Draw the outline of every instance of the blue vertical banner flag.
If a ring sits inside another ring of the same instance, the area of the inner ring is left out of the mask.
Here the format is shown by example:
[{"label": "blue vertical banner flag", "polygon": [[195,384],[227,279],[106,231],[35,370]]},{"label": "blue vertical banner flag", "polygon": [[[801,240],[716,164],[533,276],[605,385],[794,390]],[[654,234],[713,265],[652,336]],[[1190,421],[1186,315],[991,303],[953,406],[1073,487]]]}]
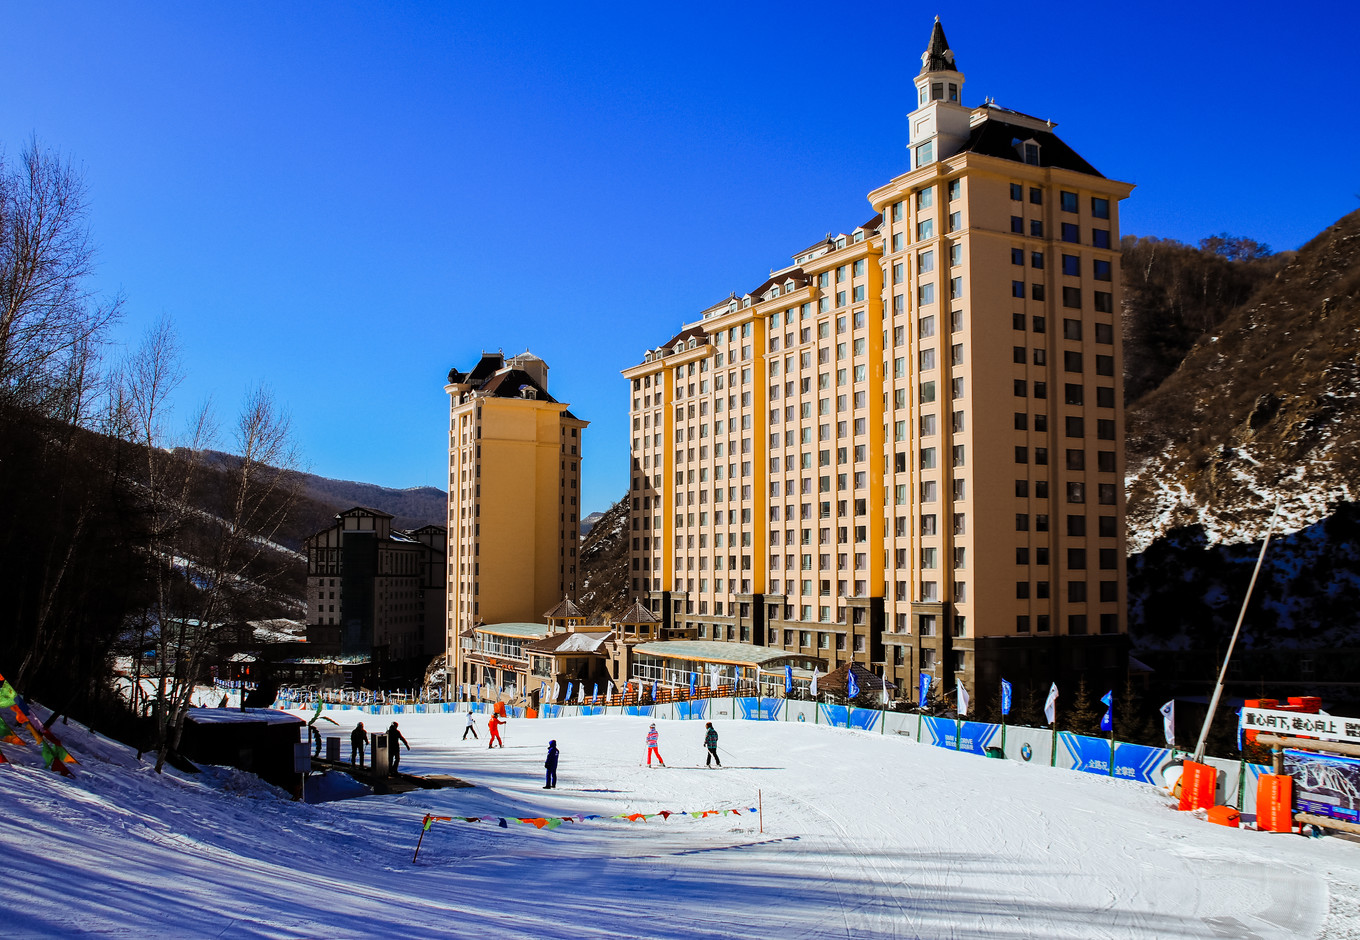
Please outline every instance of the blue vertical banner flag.
[{"label": "blue vertical banner flag", "polygon": [[856,698],[859,693],[859,686],[852,668],[847,672],[848,688],[848,697],[852,699]]},{"label": "blue vertical banner flag", "polygon": [[689,678],[689,694],[692,699],[696,691],[697,675],[695,672],[691,672]]},{"label": "blue vertical banner flag", "polygon": [[918,703],[920,707],[924,707],[927,701],[928,696],[931,683],[931,677],[928,673],[922,672],[919,675],[919,696]]},{"label": "blue vertical banner flag", "polygon": [[1012,686],[1006,679],[1001,679],[1001,709],[1003,717],[1008,715],[1011,709],[1012,701]]},{"label": "blue vertical banner flag", "polygon": [[793,691],[793,677],[791,665],[786,664],[785,670],[785,688],[786,696],[791,696]]},{"label": "blue vertical banner flag", "polygon": [[1242,709],[1238,708],[1236,711],[1238,721],[1237,724],[1237,745],[1240,753],[1244,750],[1243,733],[1241,718]]},{"label": "blue vertical banner flag", "polygon": [[573,681],[568,681],[566,688],[566,693],[564,699],[564,703],[570,703],[573,689]]},{"label": "blue vertical banner flag", "polygon": [[540,704],[546,702],[547,698],[546,681],[540,681]]},{"label": "blue vertical banner flag", "polygon": [[597,699],[599,694],[598,689],[598,681],[593,684],[592,699]]},{"label": "blue vertical banner flag", "polygon": [[1112,689],[1101,698],[1101,703],[1105,705],[1107,709],[1101,719],[1100,726],[1100,730],[1107,732],[1112,731],[1113,694]]},{"label": "blue vertical banner flag", "polygon": [[658,686],[655,680],[652,685],[651,692],[651,697],[654,704],[657,700]]}]

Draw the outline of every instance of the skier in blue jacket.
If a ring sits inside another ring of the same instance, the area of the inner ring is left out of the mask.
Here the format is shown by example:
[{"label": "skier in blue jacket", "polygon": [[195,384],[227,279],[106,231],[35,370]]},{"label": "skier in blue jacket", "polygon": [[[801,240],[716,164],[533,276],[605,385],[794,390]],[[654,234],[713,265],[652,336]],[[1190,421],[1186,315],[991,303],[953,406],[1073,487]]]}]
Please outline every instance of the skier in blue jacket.
[{"label": "skier in blue jacket", "polygon": [[559,756],[559,751],[554,740],[549,741],[547,756],[545,761],[546,775],[546,781],[543,789],[549,789],[556,788],[557,782],[557,768]]}]

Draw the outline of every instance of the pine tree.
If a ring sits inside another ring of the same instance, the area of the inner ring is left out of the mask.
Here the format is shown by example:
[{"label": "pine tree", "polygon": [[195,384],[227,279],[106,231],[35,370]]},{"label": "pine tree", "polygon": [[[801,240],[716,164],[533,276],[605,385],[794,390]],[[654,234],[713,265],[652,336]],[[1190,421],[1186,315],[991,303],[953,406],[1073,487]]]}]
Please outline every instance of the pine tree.
[{"label": "pine tree", "polygon": [[1064,730],[1083,735],[1100,736],[1100,718],[1103,713],[1103,707],[1099,709],[1095,706],[1084,675],[1080,680],[1071,706],[1064,714],[1061,709],[1061,698],[1058,724]]}]

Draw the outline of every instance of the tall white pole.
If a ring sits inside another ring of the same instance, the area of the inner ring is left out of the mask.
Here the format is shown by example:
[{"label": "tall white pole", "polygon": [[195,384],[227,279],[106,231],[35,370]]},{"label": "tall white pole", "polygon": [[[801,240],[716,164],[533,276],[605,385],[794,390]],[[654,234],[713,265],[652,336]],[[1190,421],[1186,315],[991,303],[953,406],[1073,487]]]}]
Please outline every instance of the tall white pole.
[{"label": "tall white pole", "polygon": [[1277,501],[1246,593],[1218,679],[1192,759],[1197,763],[1202,762],[1206,746],[1207,737],[1221,697],[1231,656],[1234,649],[1261,566],[1272,535],[1275,521],[1280,509],[1281,503]]}]

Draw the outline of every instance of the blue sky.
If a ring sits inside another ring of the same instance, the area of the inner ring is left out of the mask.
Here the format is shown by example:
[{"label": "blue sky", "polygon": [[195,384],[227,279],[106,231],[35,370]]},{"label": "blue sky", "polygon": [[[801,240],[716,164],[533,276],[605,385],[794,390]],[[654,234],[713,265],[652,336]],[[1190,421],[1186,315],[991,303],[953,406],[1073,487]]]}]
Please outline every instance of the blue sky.
[{"label": "blue sky", "polygon": [[912,82],[937,11],[966,78],[965,105],[992,95],[1000,105],[1057,121],[1057,133],[1105,174],[1138,184],[1122,211],[1123,232],[1192,241],[1223,230],[1292,249],[1360,204],[1360,126],[1349,117],[1360,81],[1360,13],[1354,5],[1042,3],[1020,22],[1015,4],[957,2],[942,6],[872,1],[854,4],[355,4],[351,3],[89,4],[50,2],[8,5],[0,45],[0,145],[12,157],[32,135],[85,167],[102,289],[127,294],[127,314],[115,337],[129,346],[162,314],[176,322],[189,375],[178,396],[185,413],[209,395],[228,414],[252,384],[264,381],[288,409],[311,472],[397,487],[444,484],[445,375],[489,350],[532,350],[551,364],[550,390],[586,421],[583,511],[603,509],[627,489],[627,386],[618,374],[708,304],[751,288],[828,230],[847,231],[871,217],[865,194],[903,171]]}]

